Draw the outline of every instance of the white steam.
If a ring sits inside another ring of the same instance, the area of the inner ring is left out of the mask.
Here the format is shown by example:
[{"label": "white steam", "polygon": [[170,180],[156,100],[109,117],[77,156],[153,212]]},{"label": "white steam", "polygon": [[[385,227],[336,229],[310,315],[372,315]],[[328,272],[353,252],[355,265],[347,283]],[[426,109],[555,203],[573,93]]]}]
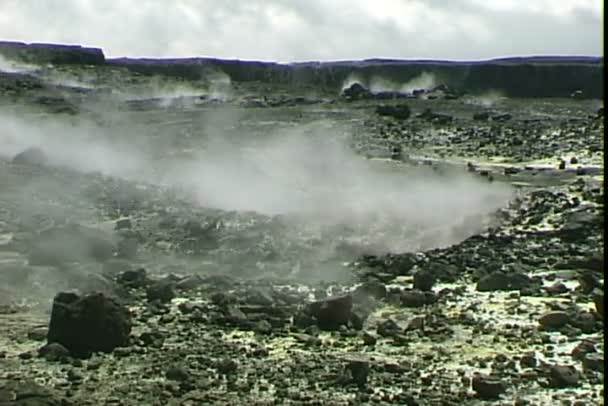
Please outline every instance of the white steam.
[{"label": "white steam", "polygon": [[343,84],[342,89],[343,90],[355,83],[360,83],[369,88],[372,93],[391,92],[398,92],[404,94],[411,94],[415,91],[427,91],[434,88],[439,84],[434,74],[429,72],[422,72],[421,74],[413,78],[405,83],[401,83],[384,78],[380,76],[375,76],[370,79],[368,84],[360,79],[361,78],[354,74],[349,75]]},{"label": "white steam", "polygon": [[34,65],[28,64],[21,62],[13,60],[8,59],[0,55],[0,71],[8,73],[31,73],[39,69],[41,67]]},{"label": "white steam", "polygon": [[[382,250],[398,251],[453,243],[481,229],[484,217],[506,204],[511,197],[511,190],[503,184],[484,182],[465,173],[440,174],[428,168],[405,168],[385,163],[364,160],[351,150],[341,132],[323,123],[283,130],[261,137],[245,133],[237,137],[226,138],[221,130],[234,118],[229,112],[212,120],[207,120],[199,130],[206,140],[198,143],[191,151],[189,159],[169,157],[169,153],[145,137],[144,130],[135,126],[116,131],[81,122],[71,125],[48,119],[43,122],[34,122],[3,114],[0,132],[0,155],[9,157],[30,146],[40,146],[48,155],[51,163],[86,172],[99,171],[122,178],[174,186],[186,190],[200,205],[227,210],[254,211],[269,215],[286,214],[312,225],[348,227],[368,243]],[[470,218],[480,219],[471,227]],[[156,158],[163,151],[166,159]]]},{"label": "white steam", "polygon": [[487,108],[491,108],[495,106],[506,99],[506,96],[499,90],[491,90],[479,95],[473,96],[465,102],[469,104],[481,106]]}]

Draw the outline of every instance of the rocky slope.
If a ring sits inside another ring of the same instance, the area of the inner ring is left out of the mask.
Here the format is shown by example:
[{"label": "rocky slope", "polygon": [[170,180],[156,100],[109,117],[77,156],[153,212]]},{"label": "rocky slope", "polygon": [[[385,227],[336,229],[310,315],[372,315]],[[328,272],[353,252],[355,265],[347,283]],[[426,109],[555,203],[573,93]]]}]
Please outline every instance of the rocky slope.
[{"label": "rocky slope", "polygon": [[[464,95],[442,86],[411,94],[373,92],[369,86],[347,87],[348,92],[257,80],[280,65],[219,63],[200,80],[185,80],[198,61],[182,62],[106,62],[95,65],[34,66],[13,60],[0,76],[0,405],[83,405],[310,404],[503,405],[604,404],[604,268],[603,109],[601,100],[570,98],[516,98]],[[323,216],[304,210],[320,196]],[[293,210],[278,214],[271,210],[287,202]],[[579,84],[598,80],[591,74],[580,76]],[[545,61],[537,65],[556,66],[563,62]],[[336,75],[334,87],[349,74]],[[294,136],[297,143],[277,143]],[[520,66],[515,60],[496,64]],[[596,70],[596,61],[582,64]],[[326,140],[343,140],[337,147]]]}]

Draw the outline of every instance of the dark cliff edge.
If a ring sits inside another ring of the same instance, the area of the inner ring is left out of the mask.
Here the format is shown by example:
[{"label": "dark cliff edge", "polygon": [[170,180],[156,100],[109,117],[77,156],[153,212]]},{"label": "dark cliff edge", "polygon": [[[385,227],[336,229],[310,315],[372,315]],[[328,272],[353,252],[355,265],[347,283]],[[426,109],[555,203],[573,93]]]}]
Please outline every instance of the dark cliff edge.
[{"label": "dark cliff edge", "polygon": [[195,81],[207,78],[213,74],[222,73],[228,75],[233,82],[256,82],[316,87],[339,92],[347,81],[358,81],[365,85],[377,78],[403,85],[423,74],[431,74],[437,84],[444,84],[456,92],[479,93],[490,91],[499,91],[509,97],[569,97],[575,90],[583,98],[603,99],[604,69],[603,57],[565,56],[539,56],[504,58],[480,61],[401,60],[387,59],[373,59],[358,61],[283,63],[216,59],[209,58],[151,59],[147,58],[137,59],[128,58],[106,59],[101,49],[67,45],[39,44],[28,44],[13,42],[0,42],[0,54],[6,58],[39,64],[68,64],[101,65],[119,67],[145,75],[161,75],[178,79]]},{"label": "dark cliff edge", "polygon": [[76,45],[62,45],[39,43],[33,43],[29,44],[18,42],[6,42],[0,41],[0,55],[8,59],[16,60],[21,62],[41,65],[48,64],[63,65],[67,64],[76,65],[101,65],[105,63],[105,57],[102,50],[98,48],[89,48]]}]

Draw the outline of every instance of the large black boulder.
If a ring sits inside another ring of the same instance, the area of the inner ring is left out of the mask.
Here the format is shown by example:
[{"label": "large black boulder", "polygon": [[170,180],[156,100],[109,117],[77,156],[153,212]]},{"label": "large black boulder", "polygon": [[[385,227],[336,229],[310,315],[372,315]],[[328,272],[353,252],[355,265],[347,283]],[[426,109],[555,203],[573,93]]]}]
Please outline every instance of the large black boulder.
[{"label": "large black boulder", "polygon": [[347,325],[352,316],[353,300],[352,295],[341,295],[339,296],[334,296],[310,303],[307,307],[305,313],[311,316],[316,322],[319,328],[326,330],[337,330],[340,326]]},{"label": "large black boulder", "polygon": [[86,357],[95,352],[110,352],[118,347],[127,345],[132,326],[130,313],[126,308],[114,300],[101,293],[94,293],[83,296],[68,292],[60,292],[54,298],[47,339],[48,343],[58,343],[62,345],[75,357]]},{"label": "large black boulder", "polygon": [[411,110],[408,106],[404,104],[398,105],[380,105],[376,107],[376,114],[383,116],[391,117],[396,119],[405,120],[409,118],[411,114]]},{"label": "large black boulder", "polygon": [[373,97],[373,95],[370,90],[365,87],[361,84],[356,82],[346,88],[342,92],[342,97],[343,97],[349,100],[354,100],[369,99]]}]

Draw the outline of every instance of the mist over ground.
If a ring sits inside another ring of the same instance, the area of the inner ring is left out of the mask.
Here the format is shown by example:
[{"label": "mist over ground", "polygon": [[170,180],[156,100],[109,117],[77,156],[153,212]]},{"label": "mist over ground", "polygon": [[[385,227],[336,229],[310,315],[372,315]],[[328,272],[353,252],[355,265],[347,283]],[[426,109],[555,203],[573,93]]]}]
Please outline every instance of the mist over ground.
[{"label": "mist over ground", "polygon": [[404,251],[445,245],[457,242],[483,229],[489,214],[506,205],[512,196],[512,190],[504,184],[487,182],[464,172],[400,165],[388,162],[361,159],[350,147],[349,129],[337,127],[323,120],[304,125],[285,127],[261,135],[242,132],[227,134],[225,129],[239,124],[239,113],[228,108],[201,113],[198,130],[182,142],[172,142],[160,136],[151,137],[143,124],[130,123],[128,114],[119,113],[112,128],[104,127],[86,119],[47,117],[26,120],[7,111],[1,112],[0,155],[7,159],[29,147],[40,147],[48,157],[49,164],[85,173],[95,172],[127,180],[177,189],[198,205],[227,211],[251,211],[269,216],[284,215],[299,226],[331,229],[337,238],[347,235],[353,244],[362,244],[374,251]]}]

